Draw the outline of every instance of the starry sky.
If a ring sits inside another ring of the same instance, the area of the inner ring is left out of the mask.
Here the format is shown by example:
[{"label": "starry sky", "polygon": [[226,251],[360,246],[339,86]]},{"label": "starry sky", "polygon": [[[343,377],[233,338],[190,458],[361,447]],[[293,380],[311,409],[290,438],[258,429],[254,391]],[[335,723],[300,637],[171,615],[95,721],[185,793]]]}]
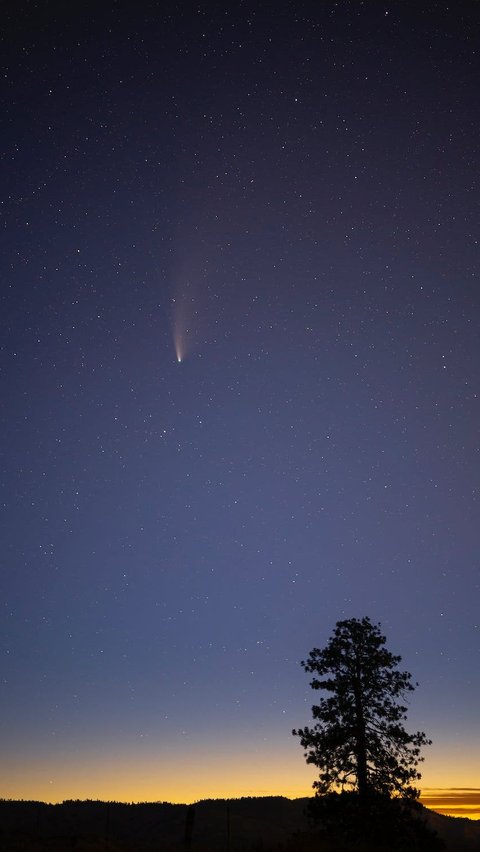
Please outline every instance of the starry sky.
[{"label": "starry sky", "polygon": [[299,661],[328,640],[337,619],[368,616],[382,625],[389,648],[420,683],[411,700],[408,726],[432,737],[423,769],[423,791],[456,812],[480,816],[479,657],[480,644],[479,481],[478,91],[478,9],[471,3],[316,2],[122,3],[9,3],[4,10],[2,53],[1,437],[1,641],[0,796],[60,801],[66,798],[189,801],[205,797],[274,794],[309,795],[315,775],[290,729],[309,723],[314,695]]}]

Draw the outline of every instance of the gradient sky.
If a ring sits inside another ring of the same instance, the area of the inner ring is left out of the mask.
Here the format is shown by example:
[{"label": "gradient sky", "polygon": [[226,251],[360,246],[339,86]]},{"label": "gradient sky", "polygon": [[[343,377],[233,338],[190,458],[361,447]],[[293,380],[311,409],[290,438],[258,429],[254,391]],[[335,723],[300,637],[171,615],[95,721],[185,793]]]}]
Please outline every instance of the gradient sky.
[{"label": "gradient sky", "polygon": [[480,814],[479,396],[478,173],[478,11],[474,4],[353,2],[236,4],[82,3],[75,10],[52,3],[11,3],[4,9],[2,90],[3,210],[1,298],[2,490],[0,796],[58,801],[67,798],[189,801],[204,797],[271,794],[308,795],[315,777],[290,729],[307,724],[315,697],[299,661],[327,641],[338,618],[371,616],[420,685],[411,699],[408,728],[425,730],[434,742],[425,752],[424,787],[463,789],[428,794]]}]

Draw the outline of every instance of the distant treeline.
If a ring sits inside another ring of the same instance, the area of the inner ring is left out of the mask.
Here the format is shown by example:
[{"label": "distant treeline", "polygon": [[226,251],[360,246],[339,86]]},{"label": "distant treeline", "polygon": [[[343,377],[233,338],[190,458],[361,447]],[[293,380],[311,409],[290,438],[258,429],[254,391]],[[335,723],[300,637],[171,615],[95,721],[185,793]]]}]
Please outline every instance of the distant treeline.
[{"label": "distant treeline", "polygon": [[224,852],[224,850],[248,852],[255,849],[276,849],[279,843],[306,826],[303,800],[292,801],[279,797],[266,798],[248,798],[233,800],[209,800],[193,805],[158,803],[129,804],[88,800],[84,801],[66,801],[61,804],[51,805],[39,802],[0,800],[0,847],[4,852],[52,850],[87,852],[170,852],[190,849],[194,852]]},{"label": "distant treeline", "polygon": [[[55,805],[29,801],[0,800],[0,849],[4,852],[126,852],[238,852],[321,851],[322,846],[306,815],[307,799],[290,800],[282,797],[261,797],[226,800],[205,800],[192,805],[160,803],[127,804],[114,802],[69,800]],[[429,813],[429,820],[447,842],[447,849],[453,852],[473,852],[480,849],[480,823]]]}]

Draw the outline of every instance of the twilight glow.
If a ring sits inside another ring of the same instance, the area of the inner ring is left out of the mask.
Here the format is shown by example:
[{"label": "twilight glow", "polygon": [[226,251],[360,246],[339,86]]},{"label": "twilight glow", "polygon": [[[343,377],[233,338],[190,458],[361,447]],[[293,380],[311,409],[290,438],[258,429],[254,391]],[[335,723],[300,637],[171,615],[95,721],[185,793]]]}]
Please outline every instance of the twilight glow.
[{"label": "twilight glow", "polygon": [[422,801],[438,811],[478,818],[480,748],[478,450],[480,443],[480,299],[478,257],[476,74],[472,8],[402,4],[292,4],[180,8],[139,3],[129,7],[49,10],[29,4],[4,15],[4,162],[0,379],[2,395],[2,495],[0,796],[55,801],[71,798],[181,801],[247,795],[309,796],[314,776],[290,730],[309,723],[314,696],[299,662],[327,641],[337,619],[370,616],[419,686],[412,695],[406,729],[425,731],[434,744],[424,752]]}]

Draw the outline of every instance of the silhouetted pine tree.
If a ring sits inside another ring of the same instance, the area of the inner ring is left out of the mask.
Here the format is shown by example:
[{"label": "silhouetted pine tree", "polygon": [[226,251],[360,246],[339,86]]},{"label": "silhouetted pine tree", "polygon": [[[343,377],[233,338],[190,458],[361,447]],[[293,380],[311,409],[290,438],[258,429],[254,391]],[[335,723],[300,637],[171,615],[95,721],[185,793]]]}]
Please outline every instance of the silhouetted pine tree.
[{"label": "silhouetted pine tree", "polygon": [[405,695],[414,690],[410,673],[397,670],[402,657],[391,654],[385,647],[386,640],[379,628],[366,617],[338,622],[325,649],[313,649],[303,667],[314,675],[311,686],[326,693],[312,709],[315,725],[292,731],[301,741],[307,762],[319,767],[319,779],[313,783],[318,796],[312,803],[313,815],[320,821],[327,836],[336,837],[339,848],[364,849],[438,849],[438,839],[418,816],[421,808],[416,801],[420,791],[413,785],[421,777],[418,768],[421,747],[431,743],[423,732],[408,733],[403,726],[406,716]]}]

